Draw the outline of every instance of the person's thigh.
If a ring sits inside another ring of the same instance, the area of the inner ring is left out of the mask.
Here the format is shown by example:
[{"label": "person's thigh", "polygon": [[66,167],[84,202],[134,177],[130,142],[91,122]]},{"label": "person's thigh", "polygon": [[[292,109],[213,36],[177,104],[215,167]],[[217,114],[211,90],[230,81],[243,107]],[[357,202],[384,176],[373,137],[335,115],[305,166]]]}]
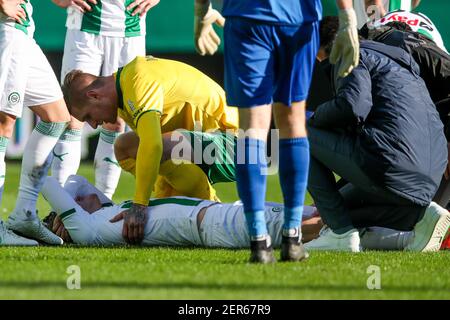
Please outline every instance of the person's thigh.
[{"label": "person's thigh", "polygon": [[[101,36],[101,40],[103,49],[103,58],[100,75],[103,76],[109,76],[118,71],[118,68],[122,67],[132,61],[137,56],[145,56],[145,36],[127,37],[111,37]],[[108,130],[122,133],[125,129],[125,122],[118,116],[116,124],[103,124],[102,127]]]},{"label": "person's thigh", "polygon": [[21,31],[5,25],[0,25],[0,111],[1,111],[13,117],[20,118],[22,114],[30,62],[31,55],[30,48],[32,46],[33,40],[29,38]]},{"label": "person's thigh", "polygon": [[62,91],[54,72],[47,59],[38,45],[33,41],[32,45],[29,47],[30,53],[30,65],[28,69],[28,73],[24,101],[24,105],[31,108],[35,112],[36,112],[43,121],[54,122],[70,122],[70,115],[64,101]]},{"label": "person's thigh", "polygon": [[347,211],[351,219],[353,225],[357,228],[361,228],[375,226],[383,227],[403,231],[409,231],[413,229],[415,225],[422,217],[427,207],[422,207],[415,205],[406,206],[392,205],[368,205],[358,208],[354,208]]},{"label": "person's thigh", "polygon": [[242,204],[238,203],[233,204],[229,203],[219,203],[208,208],[200,224],[199,232],[202,240],[202,244],[207,247],[240,248],[248,247],[250,243],[250,239],[245,216]]},{"label": "person's thigh", "polygon": [[273,101],[274,71],[274,53],[273,26],[262,24],[258,24],[247,20],[236,18],[229,18],[226,23],[224,29],[225,90],[227,95],[227,101],[228,105],[236,106],[242,108],[246,108],[266,105],[270,105]]},{"label": "person's thigh", "polygon": [[348,183],[339,189],[345,203],[348,208],[360,208],[366,206],[390,205],[399,206],[415,206],[412,202],[393,193],[386,189],[376,186],[373,187],[373,191],[370,192],[360,187],[356,187],[353,183]]},{"label": "person's thigh", "polygon": [[236,181],[236,177],[234,157],[237,143],[237,137],[228,133],[220,132],[209,133],[194,131],[178,130],[189,143],[193,153],[190,158],[190,162],[197,164],[206,174],[211,184],[222,182],[231,182]]},{"label": "person's thigh", "polygon": [[279,44],[276,48],[275,71],[275,82],[274,102],[280,102],[287,106],[291,106],[293,102],[300,102],[306,100],[310,86],[315,62],[320,43],[319,38],[319,22],[306,23],[300,26],[280,26],[276,28],[276,37]]},{"label": "person's thigh", "polygon": [[336,174],[341,177],[367,192],[375,193],[379,190],[359,165],[357,159],[359,152],[356,146],[354,137],[344,133],[329,131],[312,127],[308,127],[308,133],[311,156],[313,157],[323,165],[328,168]]},{"label": "person's thigh", "polygon": [[100,74],[103,61],[103,48],[100,40],[100,36],[81,31],[80,30],[68,29],[66,33],[61,73],[61,83],[63,83],[66,74],[75,69],[98,76]]},{"label": "person's thigh", "polygon": [[[138,56],[146,56],[146,49],[145,36],[137,36],[135,37],[121,38],[118,42],[118,56],[109,58],[105,57],[105,61],[110,60],[117,61],[117,65],[111,68],[112,64],[111,62],[108,66],[105,63],[102,73],[106,76],[111,74],[117,71],[117,68],[122,67],[127,64],[133,60]],[[115,50],[111,50],[110,52],[115,52]],[[109,70],[106,69],[109,68]]]}]

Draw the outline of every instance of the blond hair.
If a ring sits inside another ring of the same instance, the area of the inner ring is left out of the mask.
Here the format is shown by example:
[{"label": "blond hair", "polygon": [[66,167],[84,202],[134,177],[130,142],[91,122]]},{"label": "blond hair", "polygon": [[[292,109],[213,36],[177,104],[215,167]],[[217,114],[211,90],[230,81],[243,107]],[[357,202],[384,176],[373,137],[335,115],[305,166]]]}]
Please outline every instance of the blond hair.
[{"label": "blond hair", "polygon": [[75,102],[76,104],[76,100],[79,100],[77,96],[73,93],[75,84],[80,77],[84,73],[80,70],[75,69],[66,74],[62,87],[62,89],[64,96],[65,101],[69,111],[70,112],[72,107]]}]

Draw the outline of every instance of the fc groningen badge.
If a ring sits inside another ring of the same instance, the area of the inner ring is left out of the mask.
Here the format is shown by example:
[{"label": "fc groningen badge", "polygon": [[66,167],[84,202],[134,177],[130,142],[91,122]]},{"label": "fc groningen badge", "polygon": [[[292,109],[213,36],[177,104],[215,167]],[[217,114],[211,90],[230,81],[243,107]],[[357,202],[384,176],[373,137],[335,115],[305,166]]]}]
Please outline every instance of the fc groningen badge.
[{"label": "fc groningen badge", "polygon": [[14,92],[10,93],[7,100],[10,105],[15,105],[19,103],[21,99],[20,96],[21,95],[17,92]]}]

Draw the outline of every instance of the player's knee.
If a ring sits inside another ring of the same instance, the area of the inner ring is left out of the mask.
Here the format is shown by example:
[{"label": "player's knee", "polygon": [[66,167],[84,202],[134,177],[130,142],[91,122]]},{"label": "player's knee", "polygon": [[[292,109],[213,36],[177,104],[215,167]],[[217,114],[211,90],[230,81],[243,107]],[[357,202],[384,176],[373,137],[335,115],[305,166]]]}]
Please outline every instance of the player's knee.
[{"label": "player's knee", "polygon": [[139,139],[137,135],[133,132],[128,132],[118,136],[115,141],[114,146],[114,150],[115,156],[118,161],[123,160],[129,158],[136,158],[137,151],[139,144]]},{"label": "player's knee", "polygon": [[70,122],[68,124],[67,129],[78,130],[82,130],[84,125],[84,123],[71,116]]},{"label": "player's knee", "polygon": [[5,113],[0,111],[0,136],[8,138],[11,138],[13,133],[16,117]]},{"label": "player's knee", "polygon": [[110,131],[119,132],[119,133],[123,132],[125,128],[125,124],[124,124],[123,120],[119,121],[115,122],[117,123],[105,123],[101,126],[105,129]]},{"label": "player's knee", "polygon": [[192,148],[190,142],[182,133],[177,131],[169,132],[163,134],[162,138],[163,142],[163,154],[161,159],[161,163],[162,163],[168,160],[184,160],[191,161],[192,155],[191,156],[192,151],[191,150]]},{"label": "player's knee", "polygon": [[305,122],[306,121],[305,112],[305,101],[299,102],[293,102],[291,106],[287,106],[281,103],[274,103],[274,117],[276,125],[279,130],[279,134],[281,139],[287,139],[301,137],[305,137],[307,134]]},{"label": "player's knee", "polygon": [[64,99],[59,99],[59,100],[45,104],[37,106],[30,107],[32,111],[38,115],[42,121],[48,122],[69,123],[71,120],[71,116],[69,112],[65,103]]}]

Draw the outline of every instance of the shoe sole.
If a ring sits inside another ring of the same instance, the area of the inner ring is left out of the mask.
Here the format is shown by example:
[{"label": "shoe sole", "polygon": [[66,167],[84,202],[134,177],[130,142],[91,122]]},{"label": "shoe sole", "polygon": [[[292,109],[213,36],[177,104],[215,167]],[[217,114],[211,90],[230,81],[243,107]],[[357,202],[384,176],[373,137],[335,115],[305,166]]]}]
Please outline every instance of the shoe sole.
[{"label": "shoe sole", "polygon": [[57,240],[51,241],[51,239],[48,239],[36,238],[27,234],[28,229],[24,231],[25,228],[21,229],[20,223],[16,224],[16,225],[12,223],[8,220],[6,223],[7,228],[11,230],[18,235],[25,238],[30,238],[38,242],[38,244],[41,243],[48,245],[59,246],[57,245],[62,245],[64,244],[63,240],[59,241],[59,239],[57,243]]},{"label": "shoe sole", "polygon": [[280,261],[285,262],[300,262],[305,260],[309,258],[309,255],[305,248],[303,244],[301,244],[301,248],[298,248],[299,253],[291,254],[290,253],[289,246],[286,246],[286,244],[282,243],[280,255]]},{"label": "shoe sole", "polygon": [[9,243],[1,242],[0,244],[0,248],[1,246],[8,247],[28,247],[39,246],[39,244],[36,240],[36,242],[29,243],[27,244]]},{"label": "shoe sole", "polygon": [[309,258],[309,254],[306,252],[304,255],[299,258],[294,258],[287,256],[280,256],[280,261],[285,262],[299,262],[307,260]]},{"label": "shoe sole", "polygon": [[347,252],[358,253],[362,251],[360,248],[347,247],[345,248],[332,248],[326,247],[328,248],[320,247],[306,247],[305,245],[305,249],[308,251],[322,251],[341,252]]},{"label": "shoe sole", "polygon": [[410,246],[406,248],[407,251],[428,252],[434,252],[439,251],[441,245],[450,226],[450,216],[447,212],[445,213],[435,212],[435,214],[439,216],[437,220],[432,224],[433,230],[430,237],[425,237],[419,240],[419,242],[415,244],[414,243]]}]

